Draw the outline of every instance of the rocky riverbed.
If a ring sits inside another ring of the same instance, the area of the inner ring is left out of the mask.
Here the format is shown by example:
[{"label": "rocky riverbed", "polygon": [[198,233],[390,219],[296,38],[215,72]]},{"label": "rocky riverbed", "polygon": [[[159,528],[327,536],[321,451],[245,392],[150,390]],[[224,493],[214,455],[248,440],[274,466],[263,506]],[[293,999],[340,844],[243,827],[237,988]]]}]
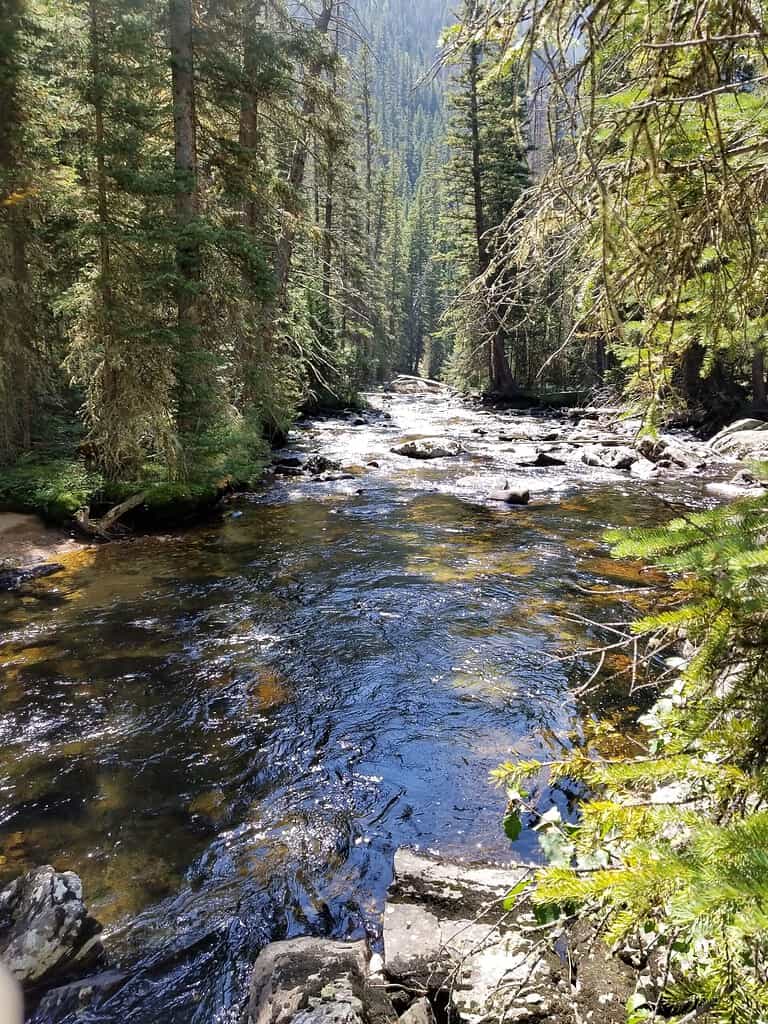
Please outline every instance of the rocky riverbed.
[{"label": "rocky riverbed", "polygon": [[[499,873],[494,886],[472,881],[498,911],[499,892],[539,856],[536,835],[527,828],[512,845],[500,831],[501,799],[488,785],[487,770],[518,752],[535,757],[580,741],[584,719],[622,712],[628,701],[618,658],[605,665],[606,686],[598,699],[574,696],[594,668],[588,659],[558,660],[601,639],[595,623],[630,616],[643,607],[646,580],[633,565],[612,562],[602,538],[605,527],[658,523],[680,510],[758,490],[741,460],[760,457],[767,434],[758,423],[741,424],[710,445],[677,431],[649,444],[617,410],[487,411],[419,382],[401,381],[395,390],[370,395],[370,411],[301,423],[260,491],[229,500],[220,525],[56,553],[57,571],[39,578],[17,575],[0,603],[0,793],[0,885],[28,876],[3,894],[1,928],[9,960],[25,935],[58,935],[28,924],[39,894],[60,893],[73,915],[69,953],[45,953],[46,971],[27,980],[36,1024],[74,1024],[86,1003],[88,1024],[234,1024],[253,1003],[251,976],[261,949],[299,937],[365,944],[365,986],[381,976],[389,1004],[372,1003],[363,1015],[441,1015],[456,991],[455,1011],[473,1024],[480,982],[433,987],[420,968],[396,974],[395,922],[437,922],[442,945],[463,949],[457,935],[472,923],[468,886],[439,874],[472,862]],[[522,989],[514,1011],[569,1021],[576,952],[541,959],[541,986]],[[507,963],[510,943],[536,941],[526,920],[504,921],[483,921],[503,938],[488,962]],[[415,848],[427,852],[442,895],[411,896]],[[87,911],[72,876],[35,875],[38,865],[49,863],[82,879]],[[320,989],[296,1013],[333,1003]],[[459,978],[455,966],[443,960],[429,968]],[[81,925],[86,949],[81,958],[71,940]],[[541,810],[560,797],[544,789]],[[464,895],[446,903],[450,887]]]}]

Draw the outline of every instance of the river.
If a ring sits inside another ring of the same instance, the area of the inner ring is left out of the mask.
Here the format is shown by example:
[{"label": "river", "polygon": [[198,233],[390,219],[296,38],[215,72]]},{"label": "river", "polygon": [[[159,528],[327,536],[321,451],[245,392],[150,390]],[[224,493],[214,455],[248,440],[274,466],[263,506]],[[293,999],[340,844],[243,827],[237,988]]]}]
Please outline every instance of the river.
[{"label": "river", "polygon": [[[626,688],[613,681],[599,703],[576,702],[572,693],[591,671],[587,660],[557,661],[559,655],[602,639],[599,631],[574,619],[610,620],[626,616],[630,595],[616,596],[616,588],[643,584],[636,568],[611,562],[601,536],[607,526],[660,522],[675,505],[702,502],[702,483],[696,479],[663,485],[582,466],[523,471],[534,483],[534,501],[526,508],[491,507],[481,499],[490,489],[519,476],[496,437],[512,428],[565,429],[530,416],[474,412],[445,394],[419,396],[377,393],[370,400],[385,416],[307,423],[290,441],[295,452],[320,452],[357,467],[353,479],[322,483],[289,476],[235,502],[223,522],[170,536],[140,538],[67,555],[66,572],[35,584],[25,597],[1,597],[0,786],[0,882],[42,862],[78,872],[114,963],[127,967],[126,982],[103,1008],[76,1018],[89,1024],[205,1024],[236,1020],[251,962],[265,940],[303,933],[378,939],[379,917],[396,847],[405,843],[452,856],[498,861],[536,857],[535,835],[527,830],[511,845],[500,829],[504,798],[488,784],[488,770],[516,753],[539,757],[579,740],[586,717],[627,710]],[[397,440],[424,435],[459,437],[468,455],[422,464],[390,453]],[[605,668],[621,667],[619,654]]]}]

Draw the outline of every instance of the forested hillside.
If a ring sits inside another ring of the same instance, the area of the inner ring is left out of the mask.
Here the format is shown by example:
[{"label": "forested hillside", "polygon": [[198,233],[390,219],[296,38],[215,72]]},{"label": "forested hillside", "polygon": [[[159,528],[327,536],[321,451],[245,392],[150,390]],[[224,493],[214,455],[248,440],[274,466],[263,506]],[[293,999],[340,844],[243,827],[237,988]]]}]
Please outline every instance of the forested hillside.
[{"label": "forested hillside", "polygon": [[1,446],[3,462],[54,460],[65,478],[67,512],[92,489],[94,479],[125,482],[206,481],[227,475],[244,479],[257,472],[263,440],[283,433],[301,403],[355,401],[357,388],[405,366],[415,370],[440,312],[432,256],[436,215],[435,172],[442,129],[442,90],[431,72],[445,4],[319,5],[312,15],[277,1],[196,6],[188,2],[41,4],[20,1],[3,7],[1,120],[3,308]]}]

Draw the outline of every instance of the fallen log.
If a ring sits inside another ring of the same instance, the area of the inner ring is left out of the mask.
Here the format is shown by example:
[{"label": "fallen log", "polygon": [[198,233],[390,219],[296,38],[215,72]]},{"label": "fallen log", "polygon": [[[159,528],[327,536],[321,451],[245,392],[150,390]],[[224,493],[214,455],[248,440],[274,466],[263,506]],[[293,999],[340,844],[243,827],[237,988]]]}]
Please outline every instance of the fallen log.
[{"label": "fallen log", "polygon": [[146,492],[141,492],[130,497],[107,512],[104,516],[97,520],[90,520],[90,510],[87,506],[80,509],[75,516],[75,522],[80,531],[90,538],[97,538],[106,540],[110,539],[110,532],[123,516],[144,503],[146,499]]}]

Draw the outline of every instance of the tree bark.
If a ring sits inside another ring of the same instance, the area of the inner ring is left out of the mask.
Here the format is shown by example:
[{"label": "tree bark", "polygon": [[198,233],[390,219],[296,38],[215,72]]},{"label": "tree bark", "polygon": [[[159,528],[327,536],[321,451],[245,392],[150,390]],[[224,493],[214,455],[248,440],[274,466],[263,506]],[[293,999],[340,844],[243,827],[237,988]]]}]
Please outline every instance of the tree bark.
[{"label": "tree bark", "polygon": [[[241,98],[240,111],[239,142],[244,170],[245,188],[250,177],[248,171],[252,168],[257,155],[259,144],[259,109],[255,83],[258,70],[258,55],[253,36],[253,27],[265,14],[265,0],[256,0],[246,7],[243,29],[243,73],[244,83]],[[257,225],[257,205],[255,199],[246,193],[243,198],[242,217],[243,226],[253,232]]]},{"label": "tree bark", "polygon": [[[480,69],[480,45],[474,42],[470,47],[468,76],[469,94],[469,111],[472,163],[472,177],[475,233],[479,271],[482,276],[489,271],[490,261],[486,238],[486,229],[484,207],[482,153],[478,96],[478,85]],[[487,318],[487,327],[489,338],[487,351],[489,380],[492,391],[503,394],[513,394],[519,391],[510,368],[506,353],[503,333],[491,314]]]},{"label": "tree bark", "polygon": [[[301,112],[301,117],[304,127],[294,146],[287,181],[291,197],[277,244],[277,304],[284,308],[292,264],[294,243],[296,234],[296,221],[300,208],[299,194],[304,181],[309,145],[310,122],[316,108],[316,101],[310,85],[305,94]],[[322,7],[315,20],[315,30],[322,35],[327,35],[336,0],[323,0]],[[311,83],[320,76],[322,69],[322,61],[318,59],[310,63],[306,70],[305,80]]]},{"label": "tree bark", "polygon": [[198,302],[200,277],[200,245],[194,234],[194,226],[199,210],[196,116],[192,0],[169,0],[169,36],[171,56],[174,132],[175,178],[175,205],[177,236],[176,249],[178,322],[180,354],[179,424],[183,432],[194,428],[192,409],[195,403],[195,386],[188,370],[184,367],[185,357],[194,347],[200,327]]},{"label": "tree bark", "polygon": [[765,355],[762,348],[756,348],[753,353],[752,366],[752,385],[754,404],[757,406],[765,406],[766,402],[766,376]]}]

